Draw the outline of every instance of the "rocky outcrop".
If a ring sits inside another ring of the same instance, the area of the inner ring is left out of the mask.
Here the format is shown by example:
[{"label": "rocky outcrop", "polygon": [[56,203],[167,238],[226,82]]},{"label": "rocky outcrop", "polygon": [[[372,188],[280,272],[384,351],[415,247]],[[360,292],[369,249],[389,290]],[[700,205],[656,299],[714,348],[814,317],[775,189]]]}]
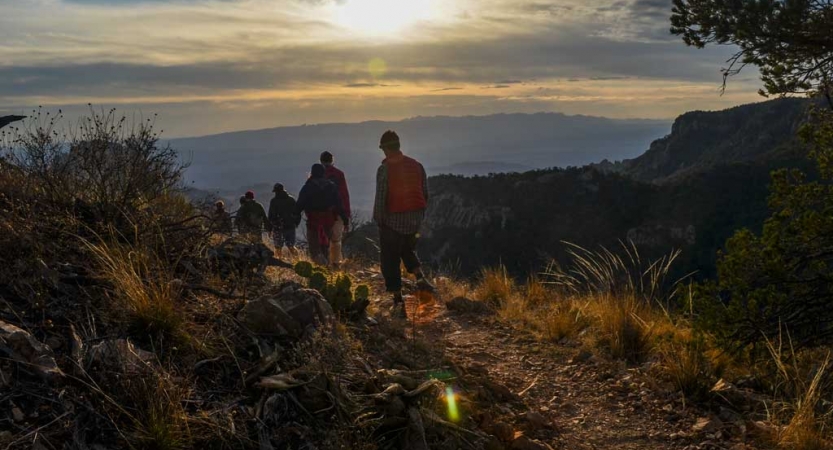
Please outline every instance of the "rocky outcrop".
[{"label": "rocky outcrop", "polygon": [[425,234],[430,237],[432,229],[449,228],[459,228],[466,229],[478,226],[496,220],[500,220],[501,228],[505,228],[507,222],[512,216],[512,211],[509,207],[497,205],[482,204],[452,192],[448,192],[432,197],[430,205],[427,211],[425,223],[428,225]]},{"label": "rocky outcrop", "polygon": [[4,353],[13,360],[23,365],[25,371],[34,372],[42,378],[48,381],[52,381],[63,376],[62,370],[58,367],[51,348],[35,339],[30,333],[16,326],[0,320],[0,353]]},{"label": "rocky outcrop", "polygon": [[333,309],[318,291],[304,288],[296,282],[289,282],[283,284],[275,294],[265,296],[248,302],[238,314],[237,318],[244,327],[257,334],[265,336],[278,337],[300,338],[308,331],[320,323],[326,323],[334,317]]},{"label": "rocky outcrop", "polygon": [[670,181],[680,176],[701,170],[706,170],[715,165],[759,161],[787,151],[796,146],[795,135],[798,128],[803,121],[809,101],[804,99],[787,98],[740,106],[722,111],[711,112],[695,111],[681,115],[675,120],[670,134],[653,142],[648,150],[641,156],[623,162],[625,174],[641,181],[652,182],[663,182]]},{"label": "rocky outcrop", "polygon": [[686,245],[694,245],[696,242],[696,229],[694,225],[682,225],[676,226],[664,224],[647,224],[629,229],[626,234],[627,240],[638,246],[663,247],[672,247]]}]

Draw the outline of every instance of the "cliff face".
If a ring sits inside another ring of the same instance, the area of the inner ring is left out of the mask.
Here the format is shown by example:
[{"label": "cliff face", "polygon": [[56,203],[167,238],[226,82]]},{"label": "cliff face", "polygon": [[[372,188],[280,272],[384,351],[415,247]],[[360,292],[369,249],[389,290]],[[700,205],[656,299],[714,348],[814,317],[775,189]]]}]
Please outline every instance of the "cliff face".
[{"label": "cliff face", "polygon": [[722,111],[712,112],[695,111],[684,114],[676,119],[672,127],[671,134],[655,141],[643,155],[623,162],[624,172],[636,179],[648,182],[672,182],[676,179],[697,172],[709,170],[717,165],[736,163],[760,162],[764,160],[784,157],[797,148],[796,133],[805,116],[804,112],[809,103],[806,99],[780,99],[771,101],[741,106]]}]

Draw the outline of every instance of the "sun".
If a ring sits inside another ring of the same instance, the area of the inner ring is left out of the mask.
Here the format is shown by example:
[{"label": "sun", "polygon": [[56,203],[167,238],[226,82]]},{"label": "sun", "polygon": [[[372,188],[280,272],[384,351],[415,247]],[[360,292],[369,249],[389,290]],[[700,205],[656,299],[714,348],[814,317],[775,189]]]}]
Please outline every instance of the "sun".
[{"label": "sun", "polygon": [[438,0],[344,0],[333,5],[332,10],[333,22],[342,27],[354,32],[372,36],[389,36],[405,32],[411,27],[421,21],[428,21],[436,18]]}]

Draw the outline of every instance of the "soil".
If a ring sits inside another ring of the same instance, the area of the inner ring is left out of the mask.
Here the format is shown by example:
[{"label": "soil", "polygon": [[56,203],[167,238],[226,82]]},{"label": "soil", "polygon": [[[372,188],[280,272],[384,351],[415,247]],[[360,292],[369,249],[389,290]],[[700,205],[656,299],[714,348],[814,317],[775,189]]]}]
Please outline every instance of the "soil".
[{"label": "soil", "polygon": [[[648,373],[651,364],[630,368],[622,362],[609,360],[575,342],[548,343],[506,324],[493,314],[451,312],[444,306],[447,299],[422,294],[405,296],[409,321],[397,321],[406,335],[416,343],[420,342],[433,357],[423,358],[423,365],[449,364],[461,375],[450,383],[458,393],[463,415],[459,418],[467,427],[478,428],[497,437],[494,448],[613,449],[627,450],[670,449],[722,449],[741,450],[758,448],[749,432],[753,427],[728,408],[715,404],[695,405]],[[386,319],[391,303],[383,293],[379,273],[365,272],[362,277],[379,293],[374,306],[376,317]]]}]

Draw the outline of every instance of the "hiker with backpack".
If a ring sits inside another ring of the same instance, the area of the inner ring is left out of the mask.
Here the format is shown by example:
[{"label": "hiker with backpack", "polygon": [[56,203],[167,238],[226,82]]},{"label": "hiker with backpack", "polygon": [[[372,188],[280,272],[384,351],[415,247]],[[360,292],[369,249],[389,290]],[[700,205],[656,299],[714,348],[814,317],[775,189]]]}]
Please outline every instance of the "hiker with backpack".
[{"label": "hiker with backpack", "polygon": [[276,183],[273,188],[274,196],[270,202],[268,217],[272,230],[272,235],[275,248],[280,252],[281,248],[286,245],[291,255],[295,255],[296,229],[300,221],[300,217],[296,212],[296,199],[289,194],[281,183]]},{"label": "hiker with backpack", "polygon": [[254,192],[250,190],[245,193],[244,197],[241,197],[241,205],[237,213],[237,225],[239,233],[251,240],[258,242],[262,240],[262,230],[266,228],[267,232],[271,228],[263,205],[256,201]]},{"label": "hiker with backpack", "polygon": [[225,204],[223,200],[219,200],[215,202],[215,208],[211,214],[211,225],[214,230],[219,233],[231,235],[232,231],[232,219],[230,214],[225,209]]},{"label": "hiker with backpack", "polygon": [[296,214],[305,213],[307,220],[306,230],[311,259],[321,265],[327,265],[328,261],[329,247],[333,226],[337,217],[347,223],[347,218],[342,207],[337,185],[325,177],[326,168],[321,164],[313,164],[310,176],[300,191],[296,204]]},{"label": "hiker with backpack", "polygon": [[350,199],[348,186],[344,172],[335,166],[333,156],[329,151],[325,151],[320,156],[320,162],[325,168],[325,177],[336,184],[342,209],[344,213],[345,219],[337,216],[333,225],[329,250],[329,261],[332,266],[336,267],[340,265],[343,259],[342,246],[342,242],[345,234],[349,229],[349,221],[351,217]]},{"label": "hiker with backpack", "polygon": [[388,130],[382,135],[379,148],[383,150],[385,157],[377,172],[376,183],[376,191],[373,217],[379,228],[381,268],[387,291],[393,295],[393,315],[402,318],[407,318],[402,292],[402,276],[399,262],[404,263],[407,272],[413,274],[417,280],[416,289],[433,292],[435,288],[426,278],[421,268],[421,263],[416,253],[416,247],[418,236],[425,214],[429,197],[426,172],[420,162],[402,154],[399,137],[394,131]]}]

